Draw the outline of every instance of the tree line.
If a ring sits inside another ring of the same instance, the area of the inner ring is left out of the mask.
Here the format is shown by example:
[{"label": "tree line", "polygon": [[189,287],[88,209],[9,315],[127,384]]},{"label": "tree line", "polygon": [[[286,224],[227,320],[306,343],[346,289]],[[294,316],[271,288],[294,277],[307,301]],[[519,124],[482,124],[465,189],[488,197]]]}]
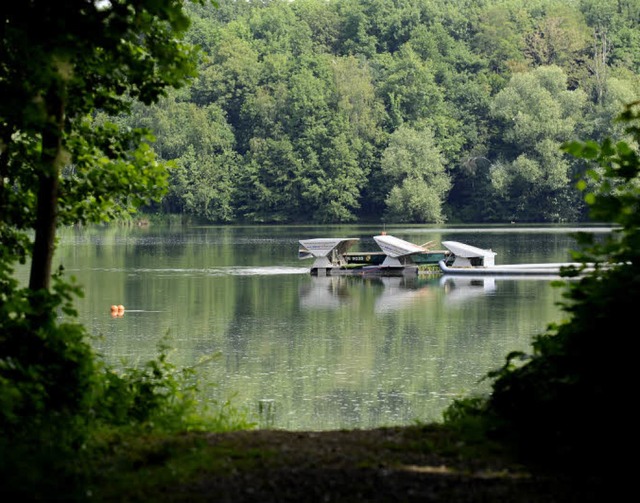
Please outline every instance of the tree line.
[{"label": "tree line", "polygon": [[121,126],[149,128],[155,135],[154,149],[161,160],[171,161],[168,193],[150,211],[185,214],[215,223],[331,223],[360,221],[415,222],[572,222],[585,220],[588,212],[574,184],[584,170],[584,163],[561,152],[561,144],[573,138],[624,138],[624,131],[612,121],[640,92],[640,2],[634,0],[454,0],[273,0],[241,2],[222,0],[216,5],[188,5],[191,22],[186,41],[201,47],[197,76],[187,87],[171,92],[155,106],[138,105],[117,120]]}]

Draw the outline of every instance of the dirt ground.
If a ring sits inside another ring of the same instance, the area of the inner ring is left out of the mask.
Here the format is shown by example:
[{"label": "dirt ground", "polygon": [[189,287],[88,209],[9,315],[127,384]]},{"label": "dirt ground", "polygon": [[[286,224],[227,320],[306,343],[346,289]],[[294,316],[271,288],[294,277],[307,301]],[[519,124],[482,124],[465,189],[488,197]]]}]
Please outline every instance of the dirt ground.
[{"label": "dirt ground", "polygon": [[601,482],[591,476],[570,479],[553,474],[534,473],[509,460],[502,454],[475,456],[460,455],[465,446],[455,444],[455,440],[437,430],[431,431],[412,427],[366,430],[319,432],[293,432],[273,430],[262,430],[206,435],[206,442],[217,453],[216,468],[205,472],[194,482],[178,487],[165,488],[164,495],[168,501],[213,501],[222,503],[321,502],[429,502],[456,503],[469,502],[542,503],[577,502],[583,503],[604,501]]}]

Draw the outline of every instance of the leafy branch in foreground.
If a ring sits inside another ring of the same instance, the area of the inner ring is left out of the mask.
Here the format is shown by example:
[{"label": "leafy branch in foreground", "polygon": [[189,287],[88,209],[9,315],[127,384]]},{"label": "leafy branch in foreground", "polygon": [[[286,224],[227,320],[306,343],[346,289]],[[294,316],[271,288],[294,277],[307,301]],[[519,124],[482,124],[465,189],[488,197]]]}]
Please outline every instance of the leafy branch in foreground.
[{"label": "leafy branch in foreground", "polygon": [[[210,420],[195,400],[191,371],[178,372],[168,361],[165,352],[146,366],[117,373],[104,364],[91,347],[86,329],[77,322],[73,299],[83,294],[80,287],[63,279],[61,270],[51,274],[58,225],[103,221],[161,195],[166,189],[166,172],[147,143],[150,138],[145,130],[128,130],[95,120],[99,111],[112,116],[129,111],[132,100],[150,104],[165,94],[165,88],[183,86],[195,73],[195,49],[181,41],[190,23],[181,0],[113,0],[109,2],[77,0],[55,3],[45,0],[6,4],[0,12],[0,176],[0,416],[0,491],[7,493],[16,490],[29,499],[49,497],[51,488],[63,499],[66,481],[74,491],[68,464],[78,463],[90,439],[108,426],[135,429],[154,427],[166,431],[209,427],[234,428],[247,422],[224,403]],[[13,276],[16,263],[31,265],[28,287],[22,287]],[[228,410],[228,423],[219,418]]]}]

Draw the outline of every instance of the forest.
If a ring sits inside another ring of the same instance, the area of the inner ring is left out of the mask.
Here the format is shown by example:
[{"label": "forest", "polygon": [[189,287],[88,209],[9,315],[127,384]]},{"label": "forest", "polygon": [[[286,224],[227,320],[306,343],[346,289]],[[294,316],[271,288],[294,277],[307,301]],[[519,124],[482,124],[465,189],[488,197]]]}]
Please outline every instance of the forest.
[{"label": "forest", "polygon": [[561,146],[570,139],[623,139],[624,129],[613,121],[625,105],[640,96],[640,2],[636,0],[283,0],[243,1],[219,0],[218,5],[186,3],[191,25],[185,39],[200,48],[197,77],[151,106],[140,104],[115,119],[119,126],[149,129],[155,137],[153,148],[160,159],[169,162],[169,189],[158,204],[146,207],[147,212],[186,215],[210,223],[332,223],[355,222],[436,223],[580,222],[589,218],[575,181],[585,172],[585,163],[562,153]]}]

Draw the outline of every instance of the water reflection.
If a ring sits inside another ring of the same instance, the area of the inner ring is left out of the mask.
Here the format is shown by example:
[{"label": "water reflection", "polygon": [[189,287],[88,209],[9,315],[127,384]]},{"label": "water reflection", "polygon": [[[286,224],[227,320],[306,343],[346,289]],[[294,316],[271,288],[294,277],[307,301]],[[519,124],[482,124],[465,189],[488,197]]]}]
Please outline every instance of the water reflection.
[{"label": "water reflection", "polygon": [[518,283],[536,282],[548,284],[564,281],[572,281],[568,278],[563,278],[558,275],[533,275],[529,276],[525,275],[516,275],[512,276],[504,275],[494,276],[490,275],[484,276],[449,276],[445,275],[440,278],[439,283],[443,289],[447,298],[447,302],[454,303],[459,303],[483,296],[492,295],[496,295],[499,291],[499,285],[503,285]]},{"label": "water reflection", "polygon": [[433,289],[437,284],[437,280],[431,279],[426,279],[392,277],[388,278],[382,278],[385,288],[382,295],[377,298],[375,304],[375,313],[384,313],[407,308],[426,299],[433,298],[435,294]]},{"label": "water reflection", "polygon": [[426,298],[433,297],[434,293],[433,288],[438,288],[438,278],[396,277],[374,277],[365,278],[358,276],[334,276],[320,277],[312,276],[309,282],[300,286],[300,307],[305,309],[320,310],[335,310],[360,301],[365,296],[374,298],[373,307],[373,313],[384,313],[406,308]]},{"label": "water reflection", "polygon": [[300,307],[307,309],[336,309],[351,298],[348,293],[347,278],[342,276],[326,276],[324,277],[312,277],[310,282],[302,284],[299,289],[300,299]]},{"label": "water reflection", "polygon": [[461,277],[443,276],[440,280],[440,285],[443,289],[447,297],[447,302],[463,302],[475,297],[494,294],[497,288],[495,277]]}]

